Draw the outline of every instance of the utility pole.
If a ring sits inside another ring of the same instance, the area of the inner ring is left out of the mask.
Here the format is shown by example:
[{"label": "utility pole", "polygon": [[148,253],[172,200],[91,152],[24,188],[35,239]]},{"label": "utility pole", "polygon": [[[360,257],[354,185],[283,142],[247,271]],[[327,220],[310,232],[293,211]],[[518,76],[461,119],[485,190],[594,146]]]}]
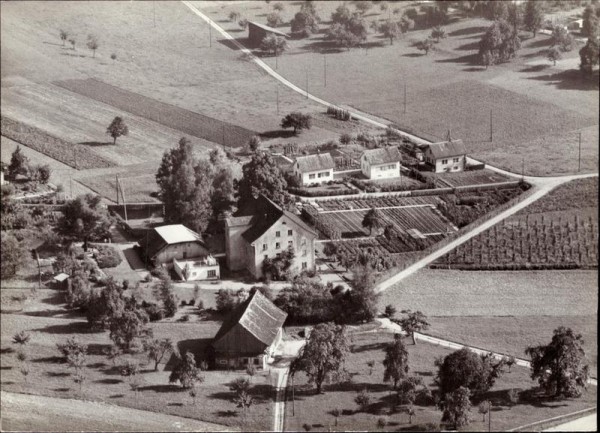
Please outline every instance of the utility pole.
[{"label": "utility pole", "polygon": [[524,180],[524,157],[522,157],[522,180]]},{"label": "utility pole", "polygon": [[116,179],[115,186],[116,190],[117,206],[119,203],[119,186],[118,188],[119,183],[118,174],[116,174]]},{"label": "utility pole", "polygon": [[72,200],[73,198],[73,188],[72,179],[72,175],[73,174],[69,173],[70,185],[70,196]]},{"label": "utility pole", "polygon": [[209,22],[209,47],[212,47],[212,26]]},{"label": "utility pole", "polygon": [[326,55],[323,56],[324,62],[324,87],[326,87],[327,77],[327,73],[326,75],[327,70]]},{"label": "utility pole", "polygon": [[294,377],[293,373],[291,377],[292,379],[292,416],[295,416],[295,392],[294,381]]},{"label": "utility pole", "polygon": [[404,114],[406,114],[406,106],[407,100],[406,102],[407,97],[406,99],[407,94],[406,83],[404,83]]},{"label": "utility pole", "polygon": [[153,1],[153,19],[154,27],[156,27],[156,21],[155,17],[156,19],[155,10],[155,1]]},{"label": "utility pole", "polygon": [[276,87],[277,91],[277,115],[279,115],[279,87],[277,83]]},{"label": "utility pole", "polygon": [[494,110],[490,109],[490,142],[493,142],[493,116],[492,118],[493,111]]},{"label": "utility pole", "polygon": [[306,69],[306,97],[308,100],[308,92],[309,94],[308,87],[308,69]]},{"label": "utility pole", "polygon": [[579,132],[578,137],[579,135],[578,158],[578,173],[581,169],[581,132]]},{"label": "utility pole", "polygon": [[488,400],[488,432],[491,432],[491,418],[492,404],[490,400]]}]

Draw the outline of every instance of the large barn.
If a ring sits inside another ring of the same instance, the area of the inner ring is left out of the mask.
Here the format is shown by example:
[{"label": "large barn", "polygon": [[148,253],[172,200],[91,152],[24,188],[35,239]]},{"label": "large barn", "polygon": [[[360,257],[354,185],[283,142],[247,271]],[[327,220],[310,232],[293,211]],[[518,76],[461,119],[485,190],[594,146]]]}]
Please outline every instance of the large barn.
[{"label": "large barn", "polygon": [[278,36],[287,37],[285,33],[273,28],[259,23],[253,22],[248,22],[248,32],[249,30],[248,41],[250,46],[256,47],[260,46],[263,40],[266,36],[270,34],[274,34]]},{"label": "large barn", "polygon": [[261,293],[257,289],[252,296],[236,308],[224,322],[216,335],[212,344],[215,355],[215,361],[217,368],[245,368],[250,365],[264,369],[272,358],[275,349],[281,340],[283,332],[282,327],[287,315]]}]

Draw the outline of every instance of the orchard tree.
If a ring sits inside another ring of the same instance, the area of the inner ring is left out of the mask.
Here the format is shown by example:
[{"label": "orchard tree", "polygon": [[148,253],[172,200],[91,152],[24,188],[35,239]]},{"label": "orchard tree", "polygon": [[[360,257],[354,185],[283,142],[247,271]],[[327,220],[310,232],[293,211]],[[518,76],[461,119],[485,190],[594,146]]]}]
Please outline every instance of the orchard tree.
[{"label": "orchard tree", "polygon": [[414,20],[409,17],[405,15],[403,15],[399,22],[401,30],[403,34],[407,32],[408,30],[412,30],[414,28],[415,24]]},{"label": "orchard tree", "polygon": [[1,242],[0,278],[4,280],[15,277],[19,271],[25,264],[27,255],[28,253],[23,242],[18,241],[16,237],[11,233],[7,231],[0,232]]},{"label": "orchard tree", "polygon": [[129,132],[128,128],[124,121],[120,116],[116,116],[108,127],[106,133],[113,138],[113,143],[115,146],[117,138],[123,136],[127,136]]},{"label": "orchard tree", "polygon": [[351,282],[352,290],[345,293],[345,303],[342,303],[343,307],[343,313],[338,316],[342,317],[344,314],[347,318],[346,322],[353,322],[370,321],[374,319],[377,313],[377,306],[380,295],[375,290],[375,278],[373,270],[368,264],[357,264],[352,271],[352,278]]},{"label": "orchard tree", "polygon": [[316,387],[316,394],[322,393],[322,385],[326,378],[336,381],[342,378],[345,374],[344,363],[349,350],[348,347],[348,340],[343,326],[338,325],[331,323],[322,323],[315,326],[310,335],[306,344],[301,351],[300,355],[297,359],[293,361],[291,368],[291,375],[298,371],[303,371],[307,374],[310,384],[314,383]]},{"label": "orchard tree", "polygon": [[434,44],[434,42],[431,38],[427,38],[425,39],[420,41],[415,44],[415,46],[418,50],[426,52],[425,53],[425,55],[428,55],[429,51],[433,48]]},{"label": "orchard tree", "polygon": [[600,5],[592,3],[586,6],[583,12],[582,19],[583,22],[581,31],[582,35],[593,40],[599,36],[600,24]]},{"label": "orchard tree", "polygon": [[374,4],[370,1],[360,0],[354,2],[356,8],[358,12],[362,15],[364,15],[373,5]]},{"label": "orchard tree", "polygon": [[73,36],[69,38],[68,41],[72,46],[72,50],[75,50],[76,44],[76,40],[74,36]]},{"label": "orchard tree", "polygon": [[556,65],[556,62],[562,58],[562,54],[558,47],[553,47],[548,50],[547,55],[547,59],[552,62],[553,62],[553,65]]},{"label": "orchard tree", "polygon": [[261,50],[273,53],[274,56],[278,56],[281,52],[285,51],[288,47],[287,41],[283,36],[279,36],[271,33],[262,39],[261,46]]},{"label": "orchard tree", "polygon": [[13,180],[16,179],[16,175],[27,175],[29,168],[29,160],[23,153],[20,146],[18,145],[11,155],[11,160],[8,167],[8,177]]},{"label": "orchard tree", "polygon": [[169,356],[170,354],[174,352],[174,347],[173,343],[170,339],[166,338],[164,339],[153,339],[145,342],[144,349],[147,353],[148,359],[154,361],[154,370],[158,372],[158,366],[165,356]]},{"label": "orchard tree", "polygon": [[83,241],[84,250],[87,251],[88,241],[100,241],[109,237],[109,231],[112,221],[107,211],[101,204],[101,197],[88,193],[67,202],[63,208],[63,217],[59,220],[58,229],[59,233],[69,240],[76,241]]},{"label": "orchard tree", "polygon": [[479,54],[482,64],[496,64],[508,61],[512,58],[516,56],[516,53],[521,46],[520,40],[518,36],[507,22],[503,20],[499,20],[494,22],[487,30],[479,43]]},{"label": "orchard tree", "polygon": [[385,349],[385,359],[383,360],[384,370],[384,382],[393,381],[393,388],[396,389],[399,381],[405,377],[409,370],[408,361],[408,353],[399,335],[397,335],[393,342],[389,343]]},{"label": "orchard tree", "polygon": [[283,25],[283,21],[280,15],[276,12],[271,12],[273,13],[268,14],[266,18],[267,18],[267,23],[269,26],[274,28]]},{"label": "orchard tree", "polygon": [[312,34],[319,32],[318,18],[314,15],[307,11],[302,10],[295,14],[295,15],[291,22],[291,32],[298,35],[302,37],[308,37]]},{"label": "orchard tree", "polygon": [[283,208],[287,208],[291,202],[291,198],[286,190],[287,183],[281,171],[274,161],[272,156],[268,153],[264,152],[257,152],[252,156],[251,160],[242,167],[242,177],[236,184],[239,209],[246,202],[255,198],[262,194]]},{"label": "orchard tree", "polygon": [[231,11],[228,16],[230,21],[233,22],[235,22],[239,20],[241,16],[239,12],[235,11]]},{"label": "orchard tree", "polygon": [[597,36],[596,38],[589,38],[585,46],[579,51],[580,59],[580,69],[583,73],[592,76],[594,67],[599,64],[600,40]]},{"label": "orchard tree", "polygon": [[412,339],[414,344],[416,344],[415,332],[419,332],[423,330],[427,330],[430,325],[427,321],[426,315],[419,311],[412,312],[411,310],[403,310],[402,313],[408,315],[401,319],[396,321],[402,328]]},{"label": "orchard tree", "polygon": [[201,376],[200,371],[196,365],[195,357],[192,353],[186,351],[182,357],[178,357],[178,360],[169,377],[169,383],[180,383],[183,389],[190,389],[198,382],[203,382],[204,378]]},{"label": "orchard tree", "polygon": [[382,34],[384,36],[390,40],[390,45],[393,45],[393,41],[398,38],[404,33],[401,26],[400,22],[394,21],[390,19],[384,22],[379,26],[379,30]]},{"label": "orchard tree", "polygon": [[532,379],[538,379],[541,387],[550,395],[556,398],[563,398],[580,397],[581,389],[586,387],[589,372],[589,368],[585,358],[585,353],[583,348],[584,342],[581,334],[576,334],[569,328],[561,327],[555,329],[551,342],[547,345],[528,347],[525,353],[531,357]]},{"label": "orchard tree", "polygon": [[567,52],[572,50],[574,43],[574,39],[567,29],[559,25],[553,27],[551,38],[551,47],[557,47],[563,52]]},{"label": "orchard tree", "polygon": [[525,7],[525,11],[523,20],[524,22],[525,28],[533,33],[533,37],[535,38],[539,29],[541,29],[544,20],[543,3],[538,0],[527,0]]},{"label": "orchard tree", "polygon": [[69,35],[69,33],[65,30],[61,29],[59,32],[59,35],[61,40],[63,44],[64,47]]},{"label": "orchard tree", "polygon": [[430,37],[433,39],[435,39],[436,43],[439,43],[441,38],[442,39],[446,38],[446,33],[445,29],[438,25],[439,26],[436,26],[432,29]]},{"label": "orchard tree", "polygon": [[447,395],[441,404],[441,406],[443,413],[442,421],[448,422],[452,426],[457,429],[468,424],[470,420],[469,416],[471,408],[471,404],[470,399],[471,393],[468,388],[461,386],[456,390]]},{"label": "orchard tree", "polygon": [[148,330],[146,326],[149,320],[147,313],[142,308],[137,306],[134,298],[127,298],[125,302],[124,310],[117,313],[109,319],[110,323],[109,327],[110,333],[110,337],[114,344],[123,350],[128,351],[131,349],[133,341],[137,338],[142,337],[147,334]]},{"label": "orchard tree", "polygon": [[290,128],[294,128],[294,133],[296,136],[300,130],[307,129],[311,129],[312,123],[312,119],[309,114],[305,114],[298,112],[292,112],[284,117],[281,122],[281,127],[285,129]]},{"label": "orchard tree", "polygon": [[86,44],[88,48],[89,49],[93,51],[93,56],[95,59],[95,53],[99,46],[99,44],[98,40],[96,36],[90,34],[87,39],[87,43]]},{"label": "orchard tree", "polygon": [[362,226],[369,229],[371,237],[375,230],[375,234],[377,234],[379,230],[385,226],[385,220],[383,215],[380,210],[375,208],[371,208],[365,215],[362,221]]},{"label": "orchard tree", "polygon": [[159,197],[164,204],[165,214],[165,223],[180,223],[199,233],[203,232],[207,226],[213,211],[211,207],[211,194],[214,167],[209,161],[196,159],[190,141],[184,137],[179,142],[179,146],[165,152],[155,178],[159,187]]}]

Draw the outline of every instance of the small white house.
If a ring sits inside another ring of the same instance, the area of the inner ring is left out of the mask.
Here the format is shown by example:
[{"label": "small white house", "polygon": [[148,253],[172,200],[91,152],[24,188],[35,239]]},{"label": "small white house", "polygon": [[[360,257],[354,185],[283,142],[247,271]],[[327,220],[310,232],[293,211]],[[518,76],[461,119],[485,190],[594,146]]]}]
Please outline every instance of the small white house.
[{"label": "small white house", "polygon": [[320,184],[334,180],[333,171],[335,164],[333,159],[329,153],[323,153],[297,157],[293,165],[293,171],[295,176],[301,185],[305,186],[313,184]]},{"label": "small white house", "polygon": [[217,260],[209,254],[208,256],[186,260],[181,260],[173,259],[173,268],[175,272],[180,278],[183,281],[212,280],[220,279],[220,269]]},{"label": "small white house", "polygon": [[373,149],[364,151],[361,157],[361,172],[369,179],[386,179],[400,177],[400,164],[401,156],[397,147],[385,147],[383,148]]},{"label": "small white house", "polygon": [[436,173],[449,172],[457,172],[464,171],[466,164],[466,149],[462,140],[451,140],[445,142],[435,143],[429,144],[425,151],[425,162],[430,165],[433,166]]}]

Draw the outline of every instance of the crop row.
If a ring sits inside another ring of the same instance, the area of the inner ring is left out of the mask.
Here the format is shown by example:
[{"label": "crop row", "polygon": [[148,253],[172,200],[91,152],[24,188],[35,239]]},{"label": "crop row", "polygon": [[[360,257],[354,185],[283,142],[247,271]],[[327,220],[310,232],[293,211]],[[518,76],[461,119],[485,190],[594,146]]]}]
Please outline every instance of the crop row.
[{"label": "crop row", "polygon": [[478,170],[474,171],[467,171],[455,173],[444,173],[436,174],[436,180],[444,186],[453,187],[472,185],[491,184],[489,183],[505,182],[511,180],[506,176],[502,175],[489,170]]},{"label": "crop row", "polygon": [[494,227],[468,241],[437,261],[436,264],[455,268],[466,268],[496,266],[524,268],[536,266],[561,268],[565,266],[587,268],[598,267],[598,222],[597,215],[579,215],[555,213],[553,218],[541,216],[534,218],[520,217],[512,218],[503,224]]},{"label": "crop row", "polygon": [[439,203],[439,198],[436,196],[420,196],[418,197],[379,197],[360,199],[335,199],[322,201],[318,202],[320,209],[326,211],[361,209],[366,209],[384,207],[423,205],[431,204],[435,205]]}]

